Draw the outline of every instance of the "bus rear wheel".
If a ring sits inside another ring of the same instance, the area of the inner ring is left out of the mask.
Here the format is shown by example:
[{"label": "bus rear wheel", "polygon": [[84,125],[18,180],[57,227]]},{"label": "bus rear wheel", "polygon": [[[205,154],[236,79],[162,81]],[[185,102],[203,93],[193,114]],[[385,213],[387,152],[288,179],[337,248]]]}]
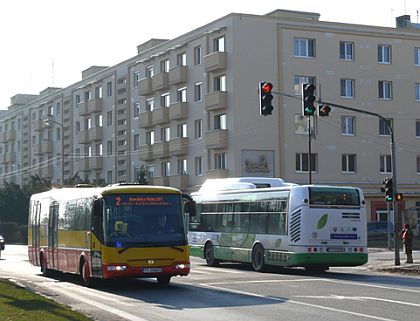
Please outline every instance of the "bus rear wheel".
[{"label": "bus rear wheel", "polygon": [[266,268],[264,257],[264,249],[262,245],[258,244],[256,245],[255,245],[252,251],[252,266],[255,271],[260,272],[264,272]]},{"label": "bus rear wheel", "polygon": [[204,257],[206,260],[206,265],[214,267],[219,265],[220,261],[214,258],[214,249],[213,244],[209,242],[205,246],[204,253]]}]

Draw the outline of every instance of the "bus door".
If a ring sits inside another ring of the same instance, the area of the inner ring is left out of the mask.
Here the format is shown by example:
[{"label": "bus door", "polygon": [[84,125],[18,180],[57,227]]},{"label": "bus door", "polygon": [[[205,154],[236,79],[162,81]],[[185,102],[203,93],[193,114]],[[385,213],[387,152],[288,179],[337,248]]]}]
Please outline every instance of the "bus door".
[{"label": "bus door", "polygon": [[51,264],[50,266],[54,269],[58,269],[58,251],[57,247],[58,243],[57,236],[58,238],[58,213],[59,207],[58,203],[55,202],[50,205],[49,211],[48,226],[48,249],[49,259]]},{"label": "bus door", "polygon": [[40,264],[39,258],[40,248],[40,219],[41,203],[37,201],[33,203],[32,208],[32,216],[31,220],[32,228],[32,246],[31,255],[33,264],[39,266]]},{"label": "bus door", "polygon": [[90,250],[92,277],[102,278],[102,244],[104,243],[103,216],[103,199],[95,199],[93,206],[92,217],[91,232],[89,232],[89,248]]}]

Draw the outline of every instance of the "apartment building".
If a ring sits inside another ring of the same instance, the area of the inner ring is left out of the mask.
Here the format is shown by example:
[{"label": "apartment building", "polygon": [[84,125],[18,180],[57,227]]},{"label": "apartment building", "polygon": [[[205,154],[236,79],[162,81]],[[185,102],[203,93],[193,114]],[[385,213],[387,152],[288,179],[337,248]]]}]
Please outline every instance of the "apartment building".
[{"label": "apartment building", "polygon": [[[24,184],[35,174],[59,184],[72,177],[108,182],[135,181],[141,166],[147,169],[152,184],[175,186],[187,192],[195,191],[207,178],[243,176],[281,177],[289,182],[308,183],[308,119],[301,115],[300,87],[302,83],[309,82],[315,84],[324,101],[381,114],[392,122],[397,150],[396,160],[399,192],[404,193],[404,201],[401,205],[406,208],[420,205],[420,28],[407,16],[399,17],[395,28],[347,24],[322,21],[317,13],[277,10],[266,15],[230,14],[173,39],[153,39],[137,47],[138,54],[114,66],[94,66],[82,72],[82,80],[65,88],[48,88],[37,95],[19,94],[11,98],[11,106],[0,115],[0,177],[5,181]],[[384,179],[391,176],[390,135],[385,123],[376,117],[333,107],[329,116],[311,118],[311,174],[313,183],[356,185],[365,191],[371,221],[383,220],[386,204],[380,188]],[[259,113],[257,86],[261,80],[272,82],[275,92],[273,115],[262,117]]]}]

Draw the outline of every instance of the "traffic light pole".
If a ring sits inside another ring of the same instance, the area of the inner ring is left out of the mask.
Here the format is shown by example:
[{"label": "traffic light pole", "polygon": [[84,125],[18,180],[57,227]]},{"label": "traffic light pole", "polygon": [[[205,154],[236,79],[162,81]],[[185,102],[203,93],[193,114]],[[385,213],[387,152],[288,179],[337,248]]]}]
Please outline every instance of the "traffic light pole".
[{"label": "traffic light pole", "polygon": [[311,116],[307,116],[308,120],[308,172],[309,178],[308,176],[309,181],[309,185],[313,184],[312,183],[312,171],[311,160],[312,152],[311,143],[312,145],[311,138]]}]

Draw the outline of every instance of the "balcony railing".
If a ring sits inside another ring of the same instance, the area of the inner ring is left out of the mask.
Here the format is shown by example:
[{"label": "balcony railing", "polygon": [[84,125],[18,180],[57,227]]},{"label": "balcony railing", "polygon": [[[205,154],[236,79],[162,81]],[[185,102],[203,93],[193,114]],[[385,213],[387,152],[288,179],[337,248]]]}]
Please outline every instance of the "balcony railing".
[{"label": "balcony railing", "polygon": [[210,72],[218,71],[221,70],[226,69],[227,65],[227,56],[226,52],[215,52],[208,55],[204,56],[204,65],[205,71]]},{"label": "balcony railing", "polygon": [[226,129],[220,129],[211,131],[205,133],[205,143],[207,148],[211,148],[215,149],[222,148],[226,148],[228,144],[228,130]]},{"label": "balcony railing", "polygon": [[205,107],[207,111],[221,110],[227,108],[227,92],[225,91],[214,91],[216,92],[209,93],[205,95]]}]

